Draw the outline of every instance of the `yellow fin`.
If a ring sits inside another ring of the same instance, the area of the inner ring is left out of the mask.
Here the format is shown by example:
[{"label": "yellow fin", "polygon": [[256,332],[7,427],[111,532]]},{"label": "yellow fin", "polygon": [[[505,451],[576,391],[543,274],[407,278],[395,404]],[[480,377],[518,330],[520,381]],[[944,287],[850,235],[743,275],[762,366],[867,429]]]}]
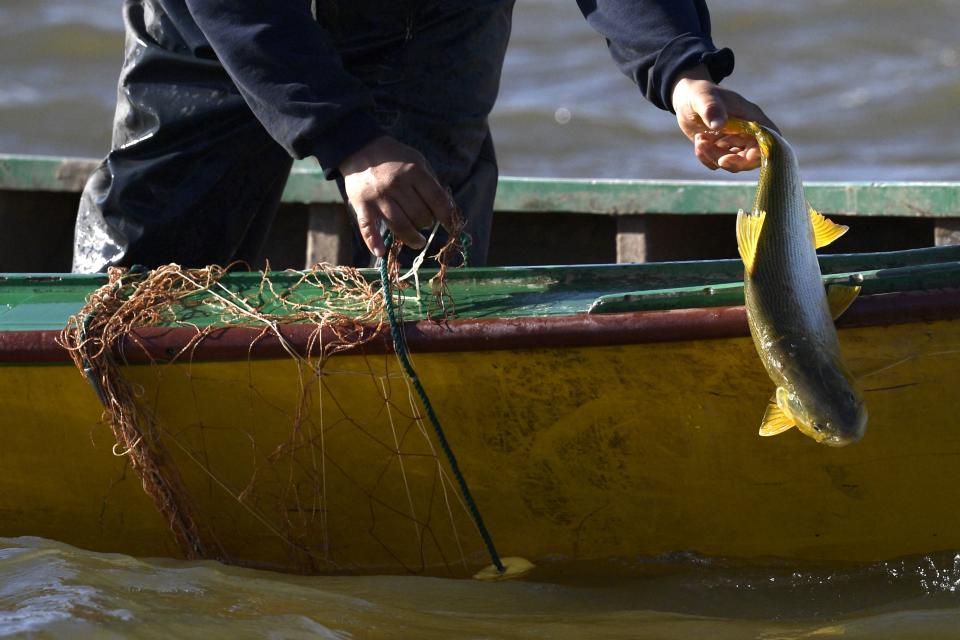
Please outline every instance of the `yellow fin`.
[{"label": "yellow fin", "polygon": [[758,434],[765,437],[777,435],[788,430],[796,425],[794,420],[787,415],[779,406],[776,398],[782,389],[778,388],[777,392],[771,398],[767,408]]},{"label": "yellow fin", "polygon": [[731,130],[755,137],[761,150],[761,154],[763,158],[768,158],[775,140],[765,128],[756,122],[742,120],[731,116],[728,120],[724,130],[729,131]]},{"label": "yellow fin", "polygon": [[841,316],[849,307],[861,291],[861,286],[846,285],[838,284],[830,284],[827,289],[827,299],[832,318],[835,320]]},{"label": "yellow fin", "polygon": [[767,212],[759,211],[748,214],[741,209],[737,215],[736,229],[738,249],[747,273],[752,273],[759,235]]},{"label": "yellow fin", "polygon": [[840,237],[848,231],[849,227],[832,222],[814,209],[808,205],[810,220],[812,224],[814,233],[814,243],[816,249],[828,245]]}]

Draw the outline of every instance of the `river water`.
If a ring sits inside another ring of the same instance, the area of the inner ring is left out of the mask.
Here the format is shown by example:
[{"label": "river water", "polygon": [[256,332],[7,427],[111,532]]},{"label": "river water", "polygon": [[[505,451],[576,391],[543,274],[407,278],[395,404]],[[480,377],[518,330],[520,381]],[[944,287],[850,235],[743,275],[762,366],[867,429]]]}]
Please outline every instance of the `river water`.
[{"label": "river water", "polygon": [[[523,581],[497,584],[415,577],[294,577],[203,563],[152,560],[92,553],[43,539],[0,539],[0,637],[111,638],[226,637],[236,638],[751,638],[774,640],[809,638],[960,638],[960,555],[950,552],[861,566],[799,566],[788,562],[746,563],[688,555],[634,560],[645,567],[625,577],[597,579],[595,570],[554,572],[544,569]],[[762,0],[713,0],[715,41],[737,51],[738,69],[727,84],[762,105],[797,148],[807,180],[957,180],[960,137],[954,133],[960,93],[960,3],[956,0],[771,2]],[[701,168],[669,115],[644,103],[635,88],[615,70],[601,40],[583,23],[573,0],[520,0],[499,104],[492,119],[504,174],[565,177],[729,179]],[[95,157],[107,150],[122,36],[118,4],[92,0],[1,0],[0,21],[0,152]]]},{"label": "river water", "polygon": [[[960,101],[960,3],[955,0],[917,0],[908,4],[897,0],[805,0],[801,2],[758,0],[713,0],[714,41],[735,50],[738,68],[726,84],[761,105],[797,148],[806,180],[959,180],[960,136],[954,135],[956,106]],[[711,179],[729,177],[707,171],[694,158],[670,114],[646,105],[633,85],[614,68],[602,40],[583,22],[574,0],[519,0],[499,103],[492,120],[504,175],[570,177]],[[0,15],[0,153],[34,153],[99,157],[107,150],[123,39],[118,3],[98,0],[1,0]]]},{"label": "river water", "polygon": [[855,567],[799,567],[784,563],[741,564],[686,555],[643,560],[632,575],[613,578],[558,577],[499,583],[403,576],[299,577],[242,569],[211,563],[136,559],[129,556],[84,552],[62,544],[34,538],[0,539],[0,637],[32,635],[59,638],[324,638],[333,640],[397,638],[436,639],[668,639],[756,640],[955,639],[960,635],[960,613],[956,591],[960,582],[960,554],[941,554]]}]

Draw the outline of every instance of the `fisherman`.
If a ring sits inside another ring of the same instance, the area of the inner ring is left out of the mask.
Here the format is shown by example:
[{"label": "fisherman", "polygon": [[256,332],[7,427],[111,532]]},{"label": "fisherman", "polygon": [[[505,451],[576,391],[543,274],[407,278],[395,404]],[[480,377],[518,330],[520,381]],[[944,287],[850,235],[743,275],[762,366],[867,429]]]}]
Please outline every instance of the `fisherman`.
[{"label": "fisherman", "polygon": [[[124,0],[126,49],[120,77],[111,151],[88,180],[81,199],[75,233],[74,272],[98,272],[115,265],[152,267],[172,262],[191,267],[242,260],[255,264],[273,219],[294,158],[316,157],[327,179],[336,180],[358,223],[357,266],[385,253],[381,233],[388,229],[408,247],[423,248],[424,234],[436,221],[449,228],[456,207],[465,215],[472,265],[485,264],[498,174],[488,121],[497,93],[515,0],[330,0],[267,2],[263,0]],[[675,112],[681,130],[694,144],[694,155],[709,168],[735,172],[755,168],[761,160],[752,136],[718,133],[729,115],[772,125],[756,104],[716,84],[734,70],[733,51],[713,46],[705,0],[577,0],[585,19],[606,38],[614,60],[656,107]]]}]

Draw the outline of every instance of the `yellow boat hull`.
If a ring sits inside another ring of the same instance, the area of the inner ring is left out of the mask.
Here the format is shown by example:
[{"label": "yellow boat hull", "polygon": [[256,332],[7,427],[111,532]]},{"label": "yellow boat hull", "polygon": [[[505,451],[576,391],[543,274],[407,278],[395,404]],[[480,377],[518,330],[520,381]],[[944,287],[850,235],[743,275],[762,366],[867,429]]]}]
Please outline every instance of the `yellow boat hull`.
[{"label": "yellow boat hull", "polygon": [[[756,435],[771,389],[749,337],[641,344],[414,354],[415,363],[500,553],[539,562],[630,558],[682,551],[725,557],[869,561],[960,546],[960,432],[954,426],[960,410],[960,320],[841,329],[845,358],[861,378],[871,418],[865,440],[845,449],[826,448],[794,431],[773,439]],[[211,523],[226,557],[245,564],[296,571],[468,573],[488,562],[481,541],[466,518],[447,470],[421,432],[393,355],[335,355],[319,383],[288,358],[127,366],[124,371],[151,403],[196,512]],[[99,417],[102,411],[87,381],[70,364],[0,366],[0,536],[39,535],[94,550],[145,556],[180,556],[167,526]],[[297,422],[300,381],[315,387]],[[296,545],[276,529],[283,524],[298,535]],[[283,448],[306,441],[315,446],[292,453]]]}]

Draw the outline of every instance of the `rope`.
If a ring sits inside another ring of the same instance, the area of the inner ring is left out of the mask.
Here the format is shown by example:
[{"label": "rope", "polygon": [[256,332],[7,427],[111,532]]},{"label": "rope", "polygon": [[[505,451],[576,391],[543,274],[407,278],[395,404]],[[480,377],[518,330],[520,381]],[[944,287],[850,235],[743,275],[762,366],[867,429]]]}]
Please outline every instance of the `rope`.
[{"label": "rope", "polygon": [[[93,365],[88,358],[84,355],[82,361],[83,365],[82,372],[93,388],[101,405],[105,408],[109,408],[109,403],[98,375],[98,371]],[[90,312],[84,318],[80,328],[79,337],[80,344],[87,340],[87,334],[90,324],[94,317],[94,313]]]},{"label": "rope", "polygon": [[[389,275],[387,268],[387,257],[378,260],[377,264],[383,288],[384,302],[389,321],[390,330],[394,349],[406,374],[412,383],[421,401],[454,476],[457,480],[463,497],[494,565],[499,574],[504,574],[506,570],[497,552],[493,542],[456,459],[430,401],[408,357],[408,353],[394,306]],[[388,231],[384,237],[384,243],[388,253],[392,242],[392,234]]]}]

